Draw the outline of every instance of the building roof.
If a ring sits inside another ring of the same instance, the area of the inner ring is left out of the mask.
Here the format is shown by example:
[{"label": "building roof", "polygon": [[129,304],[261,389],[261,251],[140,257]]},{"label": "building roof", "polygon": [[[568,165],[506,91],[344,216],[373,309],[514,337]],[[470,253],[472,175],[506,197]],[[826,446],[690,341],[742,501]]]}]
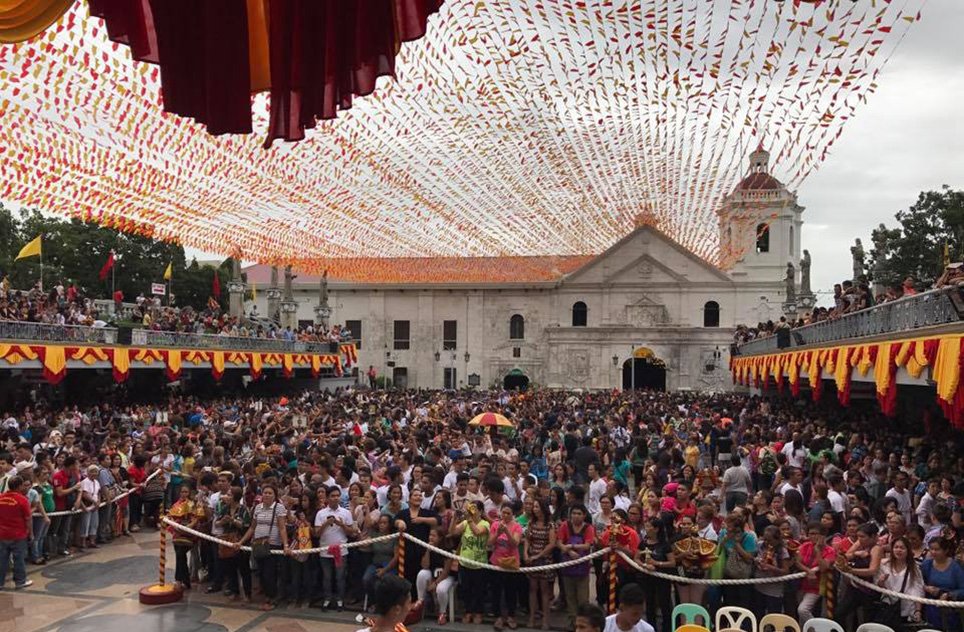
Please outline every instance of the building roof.
[{"label": "building roof", "polygon": [[[329,271],[329,279],[333,282],[384,284],[441,284],[464,283],[521,283],[552,282],[577,269],[592,259],[593,255],[575,255],[571,256],[537,256],[473,257],[379,258],[333,259],[325,264]],[[261,289],[270,285],[271,269],[269,265],[258,264],[244,268],[249,283],[256,283]],[[296,271],[298,277],[294,282],[300,286],[320,283],[320,274],[304,274]],[[283,272],[279,271],[279,285],[283,284]]]},{"label": "building roof", "polygon": [[737,190],[768,190],[779,189],[783,187],[782,183],[772,176],[764,172],[753,172],[746,177],[736,186]]}]

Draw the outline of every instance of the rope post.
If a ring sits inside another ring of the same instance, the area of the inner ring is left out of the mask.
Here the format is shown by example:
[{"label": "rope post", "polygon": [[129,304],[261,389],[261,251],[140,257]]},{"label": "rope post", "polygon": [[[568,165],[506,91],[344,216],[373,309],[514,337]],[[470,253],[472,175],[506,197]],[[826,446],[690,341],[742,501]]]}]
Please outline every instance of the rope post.
[{"label": "rope post", "polygon": [[617,576],[617,555],[614,547],[610,550],[609,563],[609,589],[608,612],[611,614],[616,613]]},{"label": "rope post", "polygon": [[183,590],[177,583],[166,583],[166,551],[167,545],[165,517],[162,513],[158,521],[159,539],[159,570],[158,583],[144,587],[139,592],[139,602],[146,605],[157,605],[175,603],[183,598]]},{"label": "rope post", "polygon": [[398,576],[404,577],[405,573],[405,546],[404,537],[400,535],[397,539],[397,543],[396,543],[398,562],[397,566],[398,572]]},{"label": "rope post", "polygon": [[826,617],[829,619],[833,619],[834,615],[835,601],[835,581],[836,571],[832,569],[827,574],[827,576],[824,599],[825,597],[825,603]]},{"label": "rope post", "polygon": [[166,528],[163,524],[163,514],[159,526],[159,544],[160,548],[159,555],[159,578],[158,585],[162,586],[166,584],[166,550],[167,546],[166,539]]}]

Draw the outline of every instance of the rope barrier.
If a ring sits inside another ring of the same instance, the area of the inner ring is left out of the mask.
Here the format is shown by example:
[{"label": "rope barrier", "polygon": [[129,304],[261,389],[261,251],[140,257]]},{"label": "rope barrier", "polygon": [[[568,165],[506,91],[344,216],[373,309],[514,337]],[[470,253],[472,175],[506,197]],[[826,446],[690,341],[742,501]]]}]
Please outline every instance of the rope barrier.
[{"label": "rope barrier", "polygon": [[[92,507],[84,509],[77,509],[49,512],[45,515],[49,518],[58,517],[68,515],[75,515],[95,511],[107,505],[116,503],[130,495],[135,491],[144,487],[148,481],[163,472],[159,469],[154,472],[145,478],[143,482],[120,494],[108,501],[104,501]],[[173,475],[187,476],[186,474],[179,472],[172,472]],[[32,517],[42,517],[44,514],[37,513],[33,513]]]},{"label": "rope barrier", "polygon": [[560,569],[575,566],[586,563],[596,558],[609,554],[609,547],[599,550],[582,557],[558,563],[538,566],[524,566],[518,569],[509,569],[468,559],[425,542],[407,533],[402,533],[403,537],[431,551],[450,559],[458,560],[460,564],[472,569],[485,569],[511,573],[534,573]]},{"label": "rope barrier", "polygon": [[[240,550],[250,552],[252,547],[245,545],[238,547],[237,542],[231,542],[191,528],[180,524],[164,516],[161,522],[177,530],[182,531],[200,539],[203,539],[221,545],[232,547],[236,547]],[[378,542],[396,539],[401,534],[395,533],[359,541],[351,542],[341,545],[345,548],[350,549],[368,545]],[[316,548],[292,550],[292,554],[307,555],[318,553],[328,553],[328,547],[314,547]],[[281,555],[285,555],[285,551],[282,550],[272,549],[270,554]]]},{"label": "rope barrier", "polygon": [[[580,558],[548,565],[523,567],[516,569],[508,569],[498,566],[471,560],[423,541],[407,533],[393,533],[373,538],[347,543],[341,546],[350,549],[399,538],[399,543],[403,538],[447,558],[456,560],[470,569],[486,569],[509,573],[531,573],[557,570],[586,563],[594,559],[614,553],[611,548],[600,549]],[[790,581],[806,577],[806,571],[771,577],[763,577],[740,579],[714,579],[692,578],[649,570],[638,564],[632,557],[616,550],[615,554],[622,558],[627,564],[639,572],[650,576],[678,583],[722,586],[733,585],[754,585]],[[849,574],[843,574],[856,584],[890,597],[938,607],[964,609],[964,601],[949,601],[912,596],[887,589]],[[221,545],[237,547],[237,543],[224,540],[182,525],[164,516],[161,522],[175,529],[180,530],[199,538]],[[327,546],[294,551],[299,554],[327,553]],[[271,554],[285,555],[284,551],[272,549]],[[241,546],[239,550],[250,551],[251,546]],[[611,563],[611,568],[616,565]]]}]

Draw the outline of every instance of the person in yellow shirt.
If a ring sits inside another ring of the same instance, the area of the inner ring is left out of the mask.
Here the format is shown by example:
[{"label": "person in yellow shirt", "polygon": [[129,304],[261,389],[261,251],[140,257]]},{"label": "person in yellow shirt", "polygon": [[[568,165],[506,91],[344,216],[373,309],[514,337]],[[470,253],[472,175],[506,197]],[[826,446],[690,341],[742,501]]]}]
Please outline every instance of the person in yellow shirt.
[{"label": "person in yellow shirt", "polygon": [[692,436],[687,440],[687,445],[684,450],[684,458],[685,464],[691,466],[695,472],[699,470],[700,449],[698,443],[698,436]]}]

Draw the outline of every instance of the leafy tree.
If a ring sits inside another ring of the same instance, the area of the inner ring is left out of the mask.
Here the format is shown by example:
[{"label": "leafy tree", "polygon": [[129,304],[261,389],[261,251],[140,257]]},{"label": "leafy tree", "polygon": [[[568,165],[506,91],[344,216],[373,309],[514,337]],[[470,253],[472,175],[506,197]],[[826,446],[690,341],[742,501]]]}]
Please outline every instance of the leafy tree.
[{"label": "leafy tree", "polygon": [[870,252],[870,271],[875,282],[884,285],[899,285],[906,276],[913,276],[921,285],[930,286],[942,272],[946,244],[951,261],[960,261],[964,253],[964,191],[955,191],[944,185],[940,191],[930,191],[922,192],[915,203],[905,211],[898,211],[895,216],[899,226],[891,228],[881,224],[871,232],[874,245]]},{"label": "leafy tree", "polygon": [[[43,238],[44,281],[47,286],[57,282],[74,283],[93,298],[111,298],[112,278],[101,281],[98,275],[112,249],[115,254],[114,282],[126,300],[131,301],[139,294],[149,295],[152,283],[162,283],[164,272],[170,262],[173,273],[173,288],[176,304],[201,309],[205,307],[212,292],[214,268],[199,266],[195,260],[187,264],[182,246],[137,235],[130,235],[79,220],[48,217],[35,210],[21,211],[18,217],[0,203],[0,278],[7,277],[13,289],[31,288],[40,277],[40,260],[35,257],[13,262],[23,245],[41,233]],[[221,306],[227,307],[227,282],[230,278],[230,259],[217,268],[222,291]]]}]

